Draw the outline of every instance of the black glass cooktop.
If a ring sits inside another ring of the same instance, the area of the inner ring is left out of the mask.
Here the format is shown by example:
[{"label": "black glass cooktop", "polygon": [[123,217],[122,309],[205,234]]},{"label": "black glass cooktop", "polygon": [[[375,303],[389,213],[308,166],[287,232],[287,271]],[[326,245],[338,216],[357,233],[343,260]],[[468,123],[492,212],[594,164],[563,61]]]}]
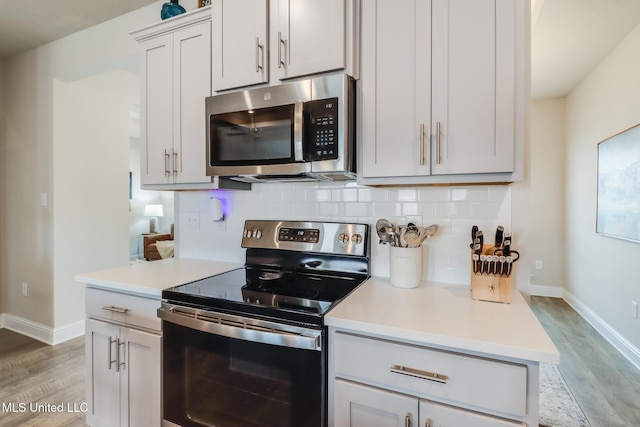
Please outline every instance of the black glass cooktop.
[{"label": "black glass cooktop", "polygon": [[225,311],[250,313],[272,318],[278,318],[320,324],[323,315],[336,303],[362,283],[366,277],[362,275],[331,274],[325,273],[312,273],[272,268],[259,268],[245,267],[193,282],[164,290],[162,296],[170,302],[185,303],[206,309],[221,309]]}]

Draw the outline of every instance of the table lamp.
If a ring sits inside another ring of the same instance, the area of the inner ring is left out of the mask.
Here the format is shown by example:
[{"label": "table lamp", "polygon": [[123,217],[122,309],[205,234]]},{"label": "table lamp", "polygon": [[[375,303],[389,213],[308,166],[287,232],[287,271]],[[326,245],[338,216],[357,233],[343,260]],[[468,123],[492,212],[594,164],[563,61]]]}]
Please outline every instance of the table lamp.
[{"label": "table lamp", "polygon": [[158,217],[163,216],[163,206],[159,204],[154,205],[145,205],[144,216],[150,217],[149,222],[149,233],[153,234],[157,233],[158,225]]}]

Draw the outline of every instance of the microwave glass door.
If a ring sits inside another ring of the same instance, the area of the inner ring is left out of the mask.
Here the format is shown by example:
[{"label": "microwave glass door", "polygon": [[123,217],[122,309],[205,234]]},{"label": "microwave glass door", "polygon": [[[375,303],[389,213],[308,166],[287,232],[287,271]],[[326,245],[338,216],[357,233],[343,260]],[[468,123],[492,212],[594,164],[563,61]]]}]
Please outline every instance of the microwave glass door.
[{"label": "microwave glass door", "polygon": [[217,166],[254,165],[267,164],[290,163],[295,161],[294,142],[295,104],[228,113],[210,115],[211,142],[211,166]]}]

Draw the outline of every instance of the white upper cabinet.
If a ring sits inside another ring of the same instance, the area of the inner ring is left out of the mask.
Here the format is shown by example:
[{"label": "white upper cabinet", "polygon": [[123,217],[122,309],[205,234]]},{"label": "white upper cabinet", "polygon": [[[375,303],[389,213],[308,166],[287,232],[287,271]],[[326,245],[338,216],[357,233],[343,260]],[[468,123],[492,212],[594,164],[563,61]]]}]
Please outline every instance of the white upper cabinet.
[{"label": "white upper cabinet", "polygon": [[268,0],[212,0],[212,21],[213,25],[212,44],[214,58],[212,78],[214,91],[258,84],[267,82],[269,74],[267,21],[268,13]]},{"label": "white upper cabinet", "polygon": [[141,74],[141,183],[144,189],[171,190],[208,189],[213,188],[250,189],[248,185],[206,175],[206,133],[205,98],[212,95],[211,31],[211,9],[207,7],[183,14],[133,32],[132,36],[140,43],[142,51]]},{"label": "white upper cabinet", "polygon": [[431,134],[433,139],[432,174],[467,174],[501,172],[514,172],[515,112],[515,0],[433,0],[432,102]]},{"label": "white upper cabinet", "polygon": [[273,0],[272,5],[272,32],[271,49],[275,64],[274,70],[278,79],[284,79],[345,68],[345,0]]},{"label": "white upper cabinet", "polygon": [[431,21],[431,10],[429,2],[421,0],[370,0],[363,3],[362,10],[362,21],[361,106],[362,122],[359,128],[363,148],[360,152],[363,162],[360,175],[366,177],[407,176],[430,175],[430,161],[429,146],[426,140],[430,117],[431,33],[429,25]]},{"label": "white upper cabinet", "polygon": [[212,0],[213,42],[213,72],[212,79],[214,92],[240,88],[264,83],[275,84],[287,79],[337,70],[343,70],[351,75],[357,72],[357,51],[355,43],[358,29],[357,0]]},{"label": "white upper cabinet", "polygon": [[361,160],[359,181],[364,184],[415,184],[469,182],[503,182],[521,179],[524,140],[525,88],[529,77],[524,66],[528,49],[524,30],[526,15],[525,0],[370,0],[362,3],[362,36],[361,99],[359,137]]}]

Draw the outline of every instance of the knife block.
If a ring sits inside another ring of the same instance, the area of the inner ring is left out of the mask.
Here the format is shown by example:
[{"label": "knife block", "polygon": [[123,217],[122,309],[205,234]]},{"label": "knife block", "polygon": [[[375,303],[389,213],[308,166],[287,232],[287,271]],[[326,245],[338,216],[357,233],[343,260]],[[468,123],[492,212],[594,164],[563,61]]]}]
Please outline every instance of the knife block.
[{"label": "knife block", "polygon": [[[473,252],[471,252],[471,299],[478,300],[505,303],[510,303],[511,299],[511,276],[513,273],[513,264],[511,267],[510,275],[482,273],[474,273],[474,269]],[[482,254],[486,254],[486,251],[494,248],[494,245],[483,245]]]}]

